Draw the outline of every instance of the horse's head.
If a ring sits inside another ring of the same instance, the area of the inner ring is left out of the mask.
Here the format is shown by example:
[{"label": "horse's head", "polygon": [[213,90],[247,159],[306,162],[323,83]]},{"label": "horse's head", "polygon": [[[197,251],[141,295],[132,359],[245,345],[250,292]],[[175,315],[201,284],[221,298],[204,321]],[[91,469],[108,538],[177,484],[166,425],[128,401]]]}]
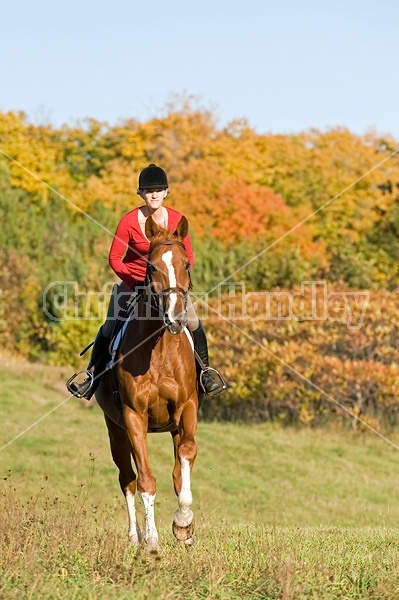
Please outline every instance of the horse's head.
[{"label": "horse's head", "polygon": [[145,233],[150,242],[146,282],[150,286],[152,295],[156,300],[158,310],[162,314],[165,325],[170,333],[175,334],[181,333],[188,321],[186,306],[188,294],[191,285],[190,274],[190,265],[183,242],[188,232],[188,220],[183,216],[178,224],[177,229],[173,232],[158,226],[150,215],[146,221],[145,228]]}]

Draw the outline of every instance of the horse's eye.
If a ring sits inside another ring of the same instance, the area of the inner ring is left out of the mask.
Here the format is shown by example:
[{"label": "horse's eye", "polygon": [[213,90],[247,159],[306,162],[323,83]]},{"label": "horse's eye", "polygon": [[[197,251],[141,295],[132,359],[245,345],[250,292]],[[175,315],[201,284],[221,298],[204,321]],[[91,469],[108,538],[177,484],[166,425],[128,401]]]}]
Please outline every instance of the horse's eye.
[{"label": "horse's eye", "polygon": [[185,269],[189,271],[190,269],[190,263],[188,260],[185,265]]},{"label": "horse's eye", "polygon": [[148,267],[151,273],[152,271],[152,273],[156,270],[156,266],[152,263],[148,263]]}]

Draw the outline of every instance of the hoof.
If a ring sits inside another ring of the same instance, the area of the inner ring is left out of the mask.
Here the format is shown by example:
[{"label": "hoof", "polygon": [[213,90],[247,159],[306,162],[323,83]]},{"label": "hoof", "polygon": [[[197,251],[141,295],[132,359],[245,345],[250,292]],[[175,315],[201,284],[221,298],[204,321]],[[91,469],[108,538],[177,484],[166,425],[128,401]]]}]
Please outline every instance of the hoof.
[{"label": "hoof", "polygon": [[154,546],[153,544],[149,545],[148,544],[144,546],[144,551],[149,555],[156,557],[159,555],[159,547],[158,545]]},{"label": "hoof", "polygon": [[140,537],[136,534],[134,535],[129,535],[129,539],[130,545],[134,547],[138,547],[141,543],[141,541]]},{"label": "hoof", "polygon": [[190,524],[184,527],[177,525],[175,521],[173,523],[172,530],[175,537],[179,542],[183,542],[187,546],[192,546],[194,542],[193,537],[194,530],[195,526],[194,523],[194,519]]},{"label": "hoof", "polygon": [[158,539],[151,539],[144,543],[144,551],[150,554],[157,554],[159,550],[159,548]]},{"label": "hoof", "polygon": [[196,541],[193,536],[183,540],[177,540],[177,545],[180,550],[182,551],[186,550],[185,551],[189,552],[195,545]]},{"label": "hoof", "polygon": [[191,550],[194,546],[195,545],[195,541],[194,537],[191,537],[183,541],[178,541],[178,545],[181,547],[184,547],[187,551]]},{"label": "hoof", "polygon": [[137,526],[136,525],[136,529],[132,529],[128,534],[130,545],[134,547],[140,546],[142,542],[142,535],[139,527]]}]

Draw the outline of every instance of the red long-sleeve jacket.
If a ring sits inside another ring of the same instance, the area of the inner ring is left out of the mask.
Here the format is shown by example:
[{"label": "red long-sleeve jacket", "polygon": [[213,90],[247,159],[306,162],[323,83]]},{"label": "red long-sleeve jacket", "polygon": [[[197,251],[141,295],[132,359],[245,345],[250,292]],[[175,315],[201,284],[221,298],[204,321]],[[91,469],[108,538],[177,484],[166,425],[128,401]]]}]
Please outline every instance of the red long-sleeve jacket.
[{"label": "red long-sleeve jacket", "polygon": [[[109,265],[118,276],[133,290],[136,285],[144,282],[147,266],[147,259],[150,245],[149,241],[142,232],[138,220],[138,214],[139,208],[135,208],[124,216],[121,220],[117,228],[109,253]],[[179,212],[171,208],[167,208],[168,216],[168,229],[174,231],[176,228],[182,216]],[[191,240],[188,234],[184,241],[188,259],[192,268],[194,260]]]}]

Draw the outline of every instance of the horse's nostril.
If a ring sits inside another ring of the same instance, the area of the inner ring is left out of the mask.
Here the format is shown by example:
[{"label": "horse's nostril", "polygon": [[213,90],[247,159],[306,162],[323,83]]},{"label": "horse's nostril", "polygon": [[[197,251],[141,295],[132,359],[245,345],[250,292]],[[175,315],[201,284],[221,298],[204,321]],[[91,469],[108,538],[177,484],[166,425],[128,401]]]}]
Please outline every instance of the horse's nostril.
[{"label": "horse's nostril", "polygon": [[178,334],[182,332],[187,323],[187,319],[177,319],[179,320],[171,319],[167,316],[169,315],[165,315],[165,319],[164,321],[167,328],[170,333],[174,335]]}]

